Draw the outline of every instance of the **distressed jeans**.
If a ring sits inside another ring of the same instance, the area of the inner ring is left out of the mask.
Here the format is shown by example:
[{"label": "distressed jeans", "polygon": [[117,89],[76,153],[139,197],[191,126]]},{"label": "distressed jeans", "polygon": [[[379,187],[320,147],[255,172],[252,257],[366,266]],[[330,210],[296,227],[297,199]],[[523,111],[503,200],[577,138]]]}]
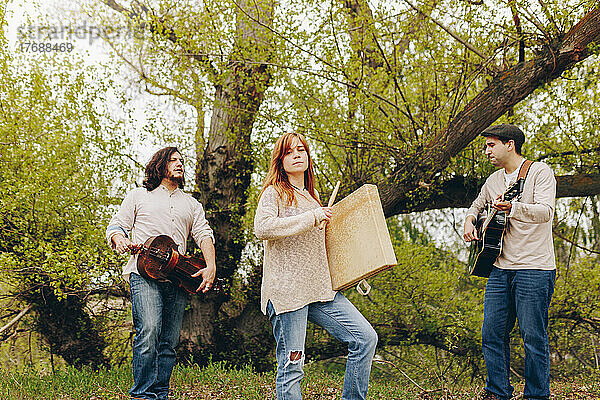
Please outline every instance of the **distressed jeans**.
[{"label": "distressed jeans", "polygon": [[525,351],[525,365],[524,374],[525,378],[524,399],[548,399],[550,395],[549,386],[550,380],[549,375],[550,361],[547,329],[548,325],[548,310],[554,290],[556,271],[528,269],[524,270],[505,270],[494,267],[489,276],[485,292],[484,311],[484,319],[482,329],[482,347],[487,371],[486,390],[503,400],[511,398],[514,389],[510,382],[510,334],[517,319]]},{"label": "distressed jeans", "polygon": [[167,400],[169,391],[169,382],[176,359],[175,348],[179,341],[183,315],[187,299],[187,295],[184,290],[169,282],[159,282],[145,278],[135,273],[131,273],[129,281],[130,287],[134,328],[136,333],[133,342],[133,374],[134,384],[129,393],[132,399],[154,399]]},{"label": "distressed jeans", "polygon": [[371,365],[377,342],[377,334],[371,325],[349,300],[338,292],[332,301],[311,303],[298,310],[276,314],[270,300],[267,305],[267,313],[273,327],[273,332],[276,342],[277,369],[276,380],[276,391],[278,400],[302,400],[300,382],[303,377],[304,350],[307,322],[310,321],[324,328],[337,339],[344,343],[348,344],[348,353],[342,396],[342,400],[361,400],[366,399]]}]

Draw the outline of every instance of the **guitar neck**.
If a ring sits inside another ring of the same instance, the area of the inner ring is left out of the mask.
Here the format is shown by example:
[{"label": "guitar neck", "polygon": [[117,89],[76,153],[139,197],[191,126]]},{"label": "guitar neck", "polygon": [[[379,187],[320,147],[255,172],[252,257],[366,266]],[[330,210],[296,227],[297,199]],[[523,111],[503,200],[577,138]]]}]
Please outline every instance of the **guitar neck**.
[{"label": "guitar neck", "polygon": [[490,210],[488,211],[488,215],[483,223],[481,227],[481,231],[485,231],[490,222],[495,216],[498,211],[497,209],[490,207],[489,206]]},{"label": "guitar neck", "polygon": [[523,189],[524,183],[524,178],[519,178],[516,182],[509,187],[505,193],[504,192],[503,199],[506,201],[510,201],[512,200],[521,194]]}]

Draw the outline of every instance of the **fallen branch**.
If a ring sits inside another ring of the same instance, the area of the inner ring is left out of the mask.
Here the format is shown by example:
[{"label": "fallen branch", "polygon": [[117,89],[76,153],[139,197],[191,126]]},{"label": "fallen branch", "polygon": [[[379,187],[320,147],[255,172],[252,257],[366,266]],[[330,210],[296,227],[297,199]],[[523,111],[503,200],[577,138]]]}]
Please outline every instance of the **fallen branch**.
[{"label": "fallen branch", "polygon": [[0,329],[0,334],[1,334],[10,329],[32,309],[31,305],[24,309],[15,317],[7,324],[1,328]]},{"label": "fallen branch", "polygon": [[416,386],[421,390],[424,392],[430,392],[422,387],[414,380],[410,377],[400,368],[395,364],[387,360],[375,359],[374,361],[379,363],[383,363],[388,364],[394,367],[404,376],[409,380]]}]

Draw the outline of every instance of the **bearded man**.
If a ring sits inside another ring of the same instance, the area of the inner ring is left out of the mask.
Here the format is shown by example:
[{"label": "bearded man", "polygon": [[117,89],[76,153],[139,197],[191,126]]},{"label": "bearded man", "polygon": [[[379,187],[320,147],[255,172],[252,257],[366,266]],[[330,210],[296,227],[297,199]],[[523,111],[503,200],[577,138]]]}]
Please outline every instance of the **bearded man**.
[{"label": "bearded man", "polygon": [[[120,253],[135,250],[149,238],[160,235],[170,236],[178,246],[179,254],[185,254],[187,238],[191,235],[202,251],[207,266],[193,276],[202,276],[203,281],[197,291],[206,292],[211,288],[216,274],[214,235],[206,219],[202,205],[190,195],[184,192],[184,161],[177,147],[166,147],[156,152],[146,167],[143,187],[135,189],[128,193],[106,230],[106,238],[113,249]],[[170,379],[176,358],[175,348],[179,341],[183,315],[187,300],[187,292],[171,282],[143,278],[137,271],[137,255],[132,255],[123,269],[123,275],[130,287],[133,320],[135,331],[133,346],[133,385],[129,392],[132,399],[168,399]]]}]

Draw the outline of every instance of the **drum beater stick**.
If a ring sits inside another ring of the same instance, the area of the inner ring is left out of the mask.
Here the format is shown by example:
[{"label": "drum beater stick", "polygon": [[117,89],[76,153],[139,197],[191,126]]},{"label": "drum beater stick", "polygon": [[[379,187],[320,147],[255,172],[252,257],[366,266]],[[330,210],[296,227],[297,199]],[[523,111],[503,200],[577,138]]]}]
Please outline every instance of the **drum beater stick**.
[{"label": "drum beater stick", "polygon": [[[328,206],[326,207],[331,207],[333,204],[337,195],[341,182],[338,180],[331,195],[329,199]],[[319,229],[323,230],[325,226],[327,222],[328,221],[324,220],[319,224]]]}]

